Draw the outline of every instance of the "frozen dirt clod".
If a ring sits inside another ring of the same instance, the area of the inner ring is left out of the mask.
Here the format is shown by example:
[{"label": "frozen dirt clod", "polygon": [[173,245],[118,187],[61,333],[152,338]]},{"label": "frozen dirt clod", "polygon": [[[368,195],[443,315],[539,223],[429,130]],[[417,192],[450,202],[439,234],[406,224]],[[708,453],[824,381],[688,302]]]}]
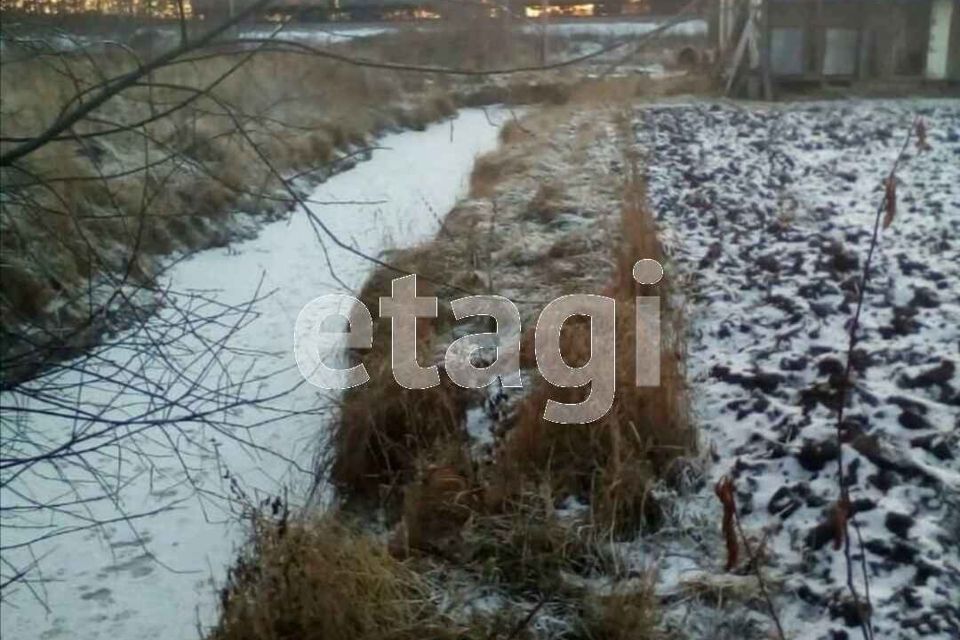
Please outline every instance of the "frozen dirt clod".
[{"label": "frozen dirt clod", "polygon": [[[860,569],[861,554],[865,554],[876,638],[960,638],[960,464],[958,460],[960,301],[960,101],[855,101],[760,107],[702,103],[647,107],[635,111],[636,144],[647,160],[650,198],[678,266],[691,274],[689,368],[700,432],[714,453],[708,481],[727,475],[735,481],[744,529],[765,539],[770,581],[780,581],[776,603],[790,639],[860,638],[859,614],[849,597],[844,556],[825,540],[824,522],[838,497],[836,415],[851,316],[884,180],[917,114],[925,120],[932,149],[922,153],[911,143],[898,173],[899,210],[891,228],[882,231],[866,293],[842,450],[845,475],[864,544],[852,541],[855,579],[861,599],[865,591]],[[689,528],[659,551],[666,580],[696,569],[722,571],[721,548],[705,548]],[[701,611],[686,624],[691,637],[727,637],[735,623],[708,622]],[[712,481],[693,496],[686,519],[711,517]],[[739,637],[768,637],[760,615],[737,626]]]}]

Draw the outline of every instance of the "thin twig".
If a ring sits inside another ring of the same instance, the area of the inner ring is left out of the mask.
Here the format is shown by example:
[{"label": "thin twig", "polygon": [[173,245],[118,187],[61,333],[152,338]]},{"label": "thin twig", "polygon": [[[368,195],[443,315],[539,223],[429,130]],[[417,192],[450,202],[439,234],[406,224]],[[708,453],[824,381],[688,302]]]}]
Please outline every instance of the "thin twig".
[{"label": "thin twig", "polygon": [[[843,438],[843,425],[845,410],[852,385],[852,365],[854,351],[858,341],[858,330],[874,253],[879,241],[879,233],[882,217],[891,197],[892,190],[885,187],[883,196],[877,208],[868,252],[857,293],[857,302],[854,314],[850,323],[846,362],[842,379],[837,413],[836,434],[838,449],[837,461],[839,493],[838,505],[850,505],[849,490],[844,477]],[[851,516],[842,518],[845,560],[847,569],[847,586],[852,596],[860,619],[861,629],[865,640],[872,640],[874,636],[872,621],[872,606],[869,590],[869,576],[866,564],[859,525]],[[852,520],[856,532],[861,555],[861,568],[864,582],[865,608],[861,603],[853,578],[853,567],[849,531],[849,525]],[[920,118],[916,117],[910,127],[903,144],[887,176],[885,185],[892,185]]]}]

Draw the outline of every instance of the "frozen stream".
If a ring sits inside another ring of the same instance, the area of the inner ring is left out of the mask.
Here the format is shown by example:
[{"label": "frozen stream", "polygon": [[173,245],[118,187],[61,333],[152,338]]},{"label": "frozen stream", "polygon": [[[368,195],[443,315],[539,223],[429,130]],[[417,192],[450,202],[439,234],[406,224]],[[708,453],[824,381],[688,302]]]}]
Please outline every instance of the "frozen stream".
[{"label": "frozen stream", "polygon": [[[3,490],[3,546],[9,548],[42,532],[57,533],[76,526],[83,514],[100,519],[117,515],[114,504],[94,496],[113,495],[127,514],[156,514],[54,537],[31,547],[9,549],[4,555],[4,573],[30,562],[32,552],[40,561],[33,588],[46,607],[24,586],[4,595],[1,636],[12,639],[67,638],[126,640],[198,638],[198,627],[208,627],[216,613],[215,584],[220,584],[244,534],[229,501],[222,498],[234,483],[253,499],[279,495],[287,485],[292,504],[302,499],[312,458],[323,430],[330,402],[316,389],[300,382],[292,351],[294,321],[303,305],[320,295],[343,290],[331,274],[308,218],[299,211],[286,220],[265,225],[254,240],[206,251],[176,265],[168,274],[172,291],[202,291],[213,305],[243,305],[259,292],[273,292],[255,307],[256,313],[229,340],[230,355],[210,385],[230,379],[239,397],[267,397],[297,387],[271,404],[282,409],[238,407],[223,412],[237,425],[259,424],[273,417],[281,418],[240,434],[263,449],[244,448],[213,428],[189,421],[141,439],[142,458],[131,453],[121,483],[109,469],[99,487],[88,476],[73,498],[91,497],[82,509],[72,508],[69,522],[10,517],[10,508],[30,499],[51,502],[67,500],[63,483],[50,480],[50,469],[24,475]],[[371,159],[319,186],[310,198],[325,201],[383,201],[379,204],[316,206],[315,211],[335,234],[373,256],[392,246],[407,246],[435,235],[440,219],[463,194],[475,156],[496,146],[500,114],[470,109],[423,131],[386,135]],[[130,382],[126,363],[137,356],[120,346],[100,352],[95,362],[100,380],[76,380],[79,374],[63,373],[57,381],[67,403],[99,412],[108,403],[111,415],[138,415],[162,398],[188,391],[183,380],[169,374],[170,366],[145,363],[137,371],[156,372]],[[338,278],[350,289],[358,290],[373,265],[326,242]],[[76,421],[47,416],[32,428],[54,443],[80,428]],[[133,336],[167,333],[183,323],[166,308]],[[231,332],[229,324],[209,323],[200,328],[206,347],[197,339],[199,352]],[[173,354],[182,370],[196,368],[197,353],[184,349]],[[9,409],[4,421],[4,437],[12,437],[11,417]],[[170,456],[169,442],[176,442],[184,456]],[[310,412],[284,416],[291,410]]]}]

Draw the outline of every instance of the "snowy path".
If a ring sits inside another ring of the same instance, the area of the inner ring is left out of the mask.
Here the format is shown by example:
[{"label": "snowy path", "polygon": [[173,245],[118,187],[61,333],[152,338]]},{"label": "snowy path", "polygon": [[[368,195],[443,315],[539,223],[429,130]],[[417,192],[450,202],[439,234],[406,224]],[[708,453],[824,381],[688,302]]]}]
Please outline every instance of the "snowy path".
[{"label": "snowy path", "polygon": [[[198,625],[210,625],[216,612],[214,584],[221,583],[244,533],[224,501],[211,496],[229,493],[233,483],[256,500],[280,494],[284,485],[292,486],[290,501],[296,503],[310,477],[297,471],[290,459],[308,471],[330,401],[305,383],[281,399],[285,411],[299,409],[311,412],[258,427],[249,438],[279,455],[254,455],[209,428],[185,423],[177,434],[192,473],[193,485],[185,481],[182,461],[150,455],[151,466],[137,469],[132,481],[118,491],[124,509],[133,514],[168,508],[155,516],[136,520],[136,530],[123,523],[52,539],[32,549],[42,560],[43,583],[37,586],[50,608],[49,614],[25,588],[9,594],[2,605],[2,637],[26,640],[37,638],[196,639]],[[423,131],[384,136],[372,159],[323,183],[310,197],[324,201],[379,200],[385,204],[322,206],[316,210],[333,232],[373,256],[388,247],[407,246],[435,235],[442,216],[462,193],[476,156],[495,147],[499,128],[477,109]],[[177,265],[169,274],[174,291],[203,291],[220,304],[243,305],[257,290],[274,292],[257,307],[258,314],[229,340],[236,358],[224,365],[229,375],[252,377],[278,371],[282,373],[244,391],[262,397],[295,387],[301,380],[293,361],[292,344],[294,321],[301,307],[315,297],[343,289],[333,280],[307,217],[298,212],[289,219],[265,225],[255,239],[224,249],[211,249]],[[154,402],[124,390],[122,363],[130,354],[119,348],[105,352],[100,368],[105,380],[83,386],[80,404],[113,398],[119,414]],[[360,288],[372,264],[341,250],[328,248],[339,279],[352,289]],[[27,495],[47,501],[62,491],[64,486],[31,474],[17,489]],[[51,418],[38,427],[55,442],[76,425]],[[229,416],[238,424],[261,423],[268,409],[243,408]],[[37,531],[15,529],[4,521],[4,547]],[[178,380],[163,380],[164,366],[157,366],[157,382],[168,395],[178,391]],[[26,548],[5,553],[4,559],[20,565],[30,560]],[[164,331],[174,323],[165,309],[150,323]],[[115,513],[101,501],[90,505],[91,514],[103,517]],[[230,328],[212,324],[201,328],[208,340]],[[20,500],[9,490],[2,497],[6,508]],[[146,450],[168,451],[150,439],[142,443]],[[55,531],[65,523],[31,523]],[[76,382],[63,373],[62,384]],[[194,486],[209,494],[200,499]]]}]

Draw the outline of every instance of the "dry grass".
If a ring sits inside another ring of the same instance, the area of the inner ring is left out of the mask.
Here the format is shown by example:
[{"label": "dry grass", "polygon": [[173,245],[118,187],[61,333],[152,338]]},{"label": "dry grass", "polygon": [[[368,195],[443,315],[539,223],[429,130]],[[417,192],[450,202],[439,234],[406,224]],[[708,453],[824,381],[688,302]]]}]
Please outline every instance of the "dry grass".
[{"label": "dry grass", "polygon": [[395,490],[413,479],[417,460],[423,453],[441,444],[465,440],[462,426],[466,405],[461,389],[442,377],[440,386],[425,390],[408,390],[395,383],[388,360],[370,364],[377,369],[368,369],[372,379],[365,387],[353,393],[345,394],[334,439],[334,458],[331,469],[331,478],[343,495],[373,499],[391,494],[397,498]]},{"label": "dry grass", "polygon": [[536,487],[531,483],[524,492],[505,501],[489,495],[497,490],[487,477],[485,489],[485,510],[475,516],[463,533],[464,543],[458,560],[474,569],[484,580],[499,585],[506,590],[520,594],[547,594],[557,598],[583,598],[582,587],[569,580],[569,575],[594,576],[613,570],[615,563],[610,551],[602,544],[598,531],[575,519],[559,517],[555,508],[555,498],[546,483]]},{"label": "dry grass", "polygon": [[[398,499],[400,486],[411,484],[428,465],[453,465],[466,477],[469,491],[483,490],[483,505],[496,514],[534,487],[545,485],[559,499],[572,495],[592,506],[595,523],[625,534],[644,524],[655,527],[660,513],[650,490],[655,482],[670,474],[674,461],[693,452],[696,440],[687,416],[687,402],[682,361],[682,317],[672,303],[670,277],[655,286],[638,286],[632,279],[632,266],[639,257],[665,261],[651,214],[645,209],[643,181],[634,174],[625,187],[618,245],[613,248],[617,271],[603,293],[618,300],[616,400],[610,414],[591,425],[555,425],[541,420],[547,398],[574,403],[584,398],[585,389],[558,389],[539,381],[514,415],[493,469],[474,474],[466,463],[464,413],[471,396],[452,386],[441,372],[442,386],[428,391],[407,391],[396,385],[389,368],[389,322],[380,319],[373,350],[358,354],[373,378],[363,389],[345,396],[335,439],[333,480],[344,493],[373,498],[389,493]],[[462,273],[477,273],[478,265],[470,263],[484,247],[471,248],[471,239],[487,237],[486,226],[477,227],[476,203],[452,211],[436,243],[390,257],[408,271],[454,280]],[[634,383],[634,302],[637,295],[660,295],[664,308],[660,387],[637,388]],[[519,128],[511,143],[477,161],[472,177],[472,196],[492,195],[500,181],[522,173],[530,160],[523,151],[526,134]],[[443,317],[424,323],[419,352],[424,365],[436,362],[448,342],[452,318]],[[531,216],[535,224],[547,224],[563,195],[563,185],[541,184],[522,217]],[[564,357],[572,366],[586,361],[590,354],[589,335],[584,326],[571,321],[561,334]],[[389,294],[390,270],[380,270],[369,280],[360,296],[370,309],[377,308],[377,297]],[[588,239],[575,234],[560,235],[550,250],[552,256],[570,256],[593,250]],[[421,295],[439,295],[441,315],[448,310],[447,300],[463,293],[437,290],[420,278]],[[522,366],[532,367],[532,330],[527,331],[522,348]],[[409,515],[411,490],[407,491],[407,519],[414,526],[412,547],[418,547],[417,518]],[[461,283],[479,289],[476,282]]]},{"label": "dry grass", "polygon": [[[86,294],[88,279],[98,277],[135,284],[147,282],[156,271],[156,257],[180,250],[191,250],[229,242],[228,215],[237,210],[272,217],[294,203],[261,159],[261,153],[281,175],[308,173],[329,165],[338,152],[367,144],[373,135],[388,127],[403,126],[420,129],[456,110],[447,87],[420,84],[412,95],[397,74],[354,67],[289,53],[259,53],[218,83],[247,54],[225,53],[188,64],[180,64],[157,71],[149,78],[160,86],[131,88],[96,111],[96,120],[79,123],[72,133],[87,134],[146,119],[195,95],[192,91],[215,85],[209,95],[144,126],[83,140],[63,140],[45,146],[2,173],[4,200],[0,225],[3,251],[0,308],[3,329],[15,335],[23,326],[37,323],[54,332],[85,321],[94,310]],[[104,74],[110,77],[130,70],[135,61],[127,54],[95,53],[88,56],[65,55],[59,60],[16,59],[21,53],[12,45],[5,47],[2,80],[2,136],[33,136],[51,124],[78,89],[90,87]],[[242,132],[230,112],[244,120]],[[12,340],[4,348],[18,349]]]},{"label": "dry grass", "polygon": [[[391,550],[400,557],[404,557],[414,550],[432,553],[445,554],[457,547],[462,540],[461,535],[463,527],[474,515],[480,504],[478,497],[479,493],[473,485],[471,470],[468,463],[469,457],[457,446],[446,446],[430,453],[430,458],[435,462],[427,463],[419,475],[418,480],[407,485],[404,490],[403,516],[391,542]],[[449,464],[438,464],[442,459],[448,460]]]},{"label": "dry grass", "polygon": [[[619,304],[616,401],[610,414],[590,425],[554,425],[541,419],[547,397],[569,403],[584,399],[585,389],[557,389],[538,381],[504,426],[506,433],[489,455],[476,458],[464,426],[464,408],[476,399],[444,384],[435,390],[406,392],[396,385],[389,368],[389,321],[379,320],[372,350],[357,355],[373,377],[363,390],[345,397],[335,438],[334,478],[344,495],[379,498],[393,527],[389,550],[396,557],[451,569],[527,601],[548,595],[574,626],[571,638],[659,638],[658,604],[650,584],[623,584],[606,596],[592,596],[570,576],[614,575],[620,570],[609,545],[610,533],[628,534],[645,525],[656,526],[661,513],[651,491],[654,484],[670,477],[675,461],[695,451],[695,436],[688,419],[683,367],[682,322],[669,277],[655,286],[639,286],[632,278],[633,264],[642,257],[666,262],[652,217],[646,207],[643,181],[628,157],[626,165],[633,169],[624,188],[620,220],[613,214],[610,225],[613,247],[603,237],[590,239],[579,230],[553,230],[553,257],[612,252],[615,267],[605,288],[597,284],[597,292],[615,298]],[[509,197],[532,163],[529,141],[548,144],[526,119],[502,135],[502,149],[477,161],[470,186],[473,198],[452,210],[435,242],[390,256],[391,262],[420,275],[419,295],[438,295],[442,315],[450,298],[465,294],[426,282],[423,276],[434,276],[482,291],[481,282],[466,282],[466,275],[483,272],[494,206],[511,207],[510,214],[535,228],[550,227],[551,211],[562,205],[570,184],[542,184],[530,202]],[[634,383],[634,298],[640,295],[661,295],[664,310],[660,387],[637,388]],[[451,338],[452,318],[429,320],[420,335],[421,365],[434,363]],[[561,335],[563,358],[572,366],[586,361],[591,351],[585,325],[572,322]],[[373,310],[397,273],[380,269],[366,284],[359,298]],[[564,125],[564,108],[535,116],[545,128]],[[588,507],[578,516],[556,511],[571,496]],[[529,343],[533,332],[528,332],[522,351],[523,363],[534,365]],[[539,285],[552,292],[553,282],[541,282],[536,271],[531,292]]]},{"label": "dry grass", "polygon": [[[739,575],[731,573],[710,574],[702,573],[696,573],[683,579],[680,586],[684,595],[705,602],[721,606],[738,603],[764,605],[764,597],[755,575]],[[779,588],[783,586],[780,581],[774,580],[774,587]]]},{"label": "dry grass", "polygon": [[499,135],[499,140],[502,145],[509,145],[524,141],[532,137],[533,133],[523,125],[516,119],[511,119],[502,126]]},{"label": "dry grass", "polygon": [[[516,65],[532,65],[538,62],[539,39],[535,36],[518,32],[512,29],[509,21],[488,20],[477,14],[487,9],[479,5],[462,4],[456,6],[457,15],[450,15],[440,24],[409,26],[378,37],[370,43],[361,41],[354,45],[356,52],[372,55],[381,60],[402,61],[407,64],[422,65],[435,65],[453,68],[486,69],[501,68]],[[421,78],[412,74],[409,81],[416,82]]]},{"label": "dry grass", "polygon": [[[391,320],[379,316],[375,323],[373,348],[356,353],[357,359],[365,365],[371,379],[366,385],[344,393],[334,434],[330,465],[331,479],[345,497],[373,500],[389,497],[393,503],[401,496],[400,488],[415,479],[418,461],[435,449],[465,441],[463,422],[468,400],[465,390],[455,384],[441,371],[439,386],[423,390],[406,389],[396,382],[391,365]],[[429,366],[441,359],[437,343],[437,333],[454,321],[447,303],[449,292],[436,287],[427,279],[433,275],[446,273],[445,261],[451,257],[429,251],[427,247],[417,247],[390,255],[391,263],[409,272],[418,274],[418,296],[439,296],[440,318],[417,320],[418,359],[421,366]],[[390,269],[383,268],[375,271],[359,293],[358,299],[371,310],[379,309],[379,298],[391,296],[391,280],[402,275]]]},{"label": "dry grass", "polygon": [[[263,52],[247,59],[247,52],[218,51],[216,55],[162,69],[149,77],[157,86],[131,88],[96,111],[96,119],[77,124],[71,133],[92,134],[122,123],[140,122],[195,96],[195,91],[213,87],[206,96],[143,126],[88,139],[55,141],[2,173],[3,193],[18,196],[5,199],[0,227],[4,253],[0,291],[1,328],[14,332],[27,323],[41,323],[50,331],[86,320],[92,311],[85,289],[89,277],[106,275],[123,280],[132,264],[136,272],[133,283],[147,282],[156,272],[156,256],[229,242],[228,215],[236,210],[273,217],[294,203],[263,163],[261,153],[281,175],[308,174],[329,166],[339,152],[367,144],[377,133],[396,126],[417,129],[455,112],[456,105],[565,100],[567,88],[520,77],[506,85],[421,74],[368,69],[293,53]],[[9,138],[33,136],[51,124],[78,89],[90,88],[104,76],[115,76],[134,68],[134,58],[116,49],[49,60],[25,59],[13,43],[4,48],[0,134]],[[524,35],[512,34],[504,24],[465,17],[439,28],[408,29],[334,46],[350,54],[389,61],[482,68],[530,61]],[[242,132],[231,113],[243,120]]]},{"label": "dry grass", "polygon": [[[626,534],[642,525],[657,525],[658,508],[649,491],[654,482],[668,474],[674,461],[695,450],[695,435],[688,418],[688,402],[683,369],[682,322],[678,309],[671,307],[670,278],[652,286],[634,283],[631,267],[637,259],[650,258],[665,262],[652,217],[645,207],[642,181],[634,176],[627,185],[622,214],[623,242],[619,248],[615,280],[603,294],[617,299],[616,393],[612,410],[599,421],[584,425],[558,425],[542,419],[547,398],[569,403],[582,401],[587,395],[584,389],[555,388],[541,380],[519,408],[499,460],[501,482],[517,485],[527,478],[550,482],[557,494],[583,497],[592,504],[597,522]],[[660,295],[664,314],[662,319],[661,384],[655,387],[635,387],[635,296]],[[561,333],[561,349],[567,363],[574,367],[589,360],[590,344],[588,325],[571,321]],[[528,347],[532,344],[529,334],[523,344]],[[525,356],[529,363],[529,348]]]},{"label": "dry grass", "polygon": [[[559,390],[539,383],[522,404],[498,455],[486,464],[472,459],[462,427],[463,416],[438,407],[449,406],[443,399],[419,406],[415,397],[403,398],[385,367],[360,394],[346,402],[337,434],[361,434],[368,447],[339,446],[337,460],[344,470],[372,463],[373,486],[354,474],[348,489],[403,488],[403,503],[389,519],[397,522],[389,546],[393,556],[450,563],[480,581],[527,600],[545,594],[570,610],[569,617],[579,626],[573,637],[619,640],[659,638],[658,604],[650,582],[624,584],[605,596],[590,595],[569,576],[616,575],[618,566],[607,544],[610,530],[627,534],[643,524],[654,525],[660,515],[650,487],[668,473],[674,460],[694,450],[694,436],[687,419],[679,336],[682,330],[676,310],[669,305],[670,282],[643,288],[632,280],[632,266],[640,256],[664,260],[651,217],[644,207],[643,181],[634,175],[627,185],[622,213],[623,243],[616,248],[617,274],[603,294],[615,297],[624,310],[617,327],[621,340],[616,403],[610,415],[591,425],[553,425],[540,419],[547,396],[569,402],[581,399],[582,390]],[[633,383],[633,296],[658,294],[666,300],[662,386],[637,389]],[[561,336],[565,358],[572,366],[587,360],[590,343],[582,327],[572,326]],[[422,247],[403,257],[405,268],[444,269],[441,253]],[[586,520],[557,515],[556,506],[572,495],[591,507]],[[369,304],[387,291],[390,274],[382,271],[367,283],[361,297]],[[447,229],[469,230],[469,206],[448,217]],[[379,353],[362,357],[368,368],[388,359],[388,343],[380,342]],[[387,419],[383,407],[403,405],[403,417]],[[450,323],[444,319],[436,323],[438,337],[448,334]],[[437,336],[424,334],[424,355]],[[350,457],[363,450],[360,463]]]},{"label": "dry grass", "polygon": [[[221,591],[220,623],[206,636],[210,640],[453,640],[532,639],[525,613],[530,609],[507,603],[495,612],[465,614],[455,606],[443,611],[437,606],[440,584],[427,577],[437,569],[434,562],[396,560],[378,539],[347,526],[335,513],[321,518],[289,521],[255,517],[250,541],[229,574],[226,586]],[[539,555],[530,554],[531,542],[509,550],[517,554],[522,549],[523,560],[498,558],[500,568],[516,572],[522,561],[532,582],[542,581],[544,568],[558,569],[562,561],[555,545],[538,543]],[[512,532],[512,541],[524,538],[516,531]],[[466,568],[474,570],[468,558]],[[488,560],[483,566],[494,567]]]},{"label": "dry grass", "polygon": [[687,73],[689,74],[656,78],[639,76],[596,78],[584,80],[571,88],[569,99],[572,104],[592,106],[604,108],[614,105],[630,104],[642,99],[655,99],[671,96],[688,94],[700,96],[719,95],[719,88],[714,78],[705,73]]},{"label": "dry grass", "polygon": [[489,197],[493,192],[494,188],[499,180],[503,177],[506,168],[498,161],[498,156],[495,151],[480,157],[475,161],[470,180],[470,195],[473,197]]},{"label": "dry grass", "polygon": [[592,640],[658,640],[665,637],[659,630],[660,616],[659,602],[654,591],[655,577],[652,573],[640,579],[616,586],[609,594],[592,596],[588,600],[584,619],[585,635]]},{"label": "dry grass", "polygon": [[539,185],[536,192],[527,207],[525,218],[536,220],[542,223],[549,223],[557,214],[563,195],[563,191],[560,185],[548,182]]},{"label": "dry grass", "polygon": [[430,600],[430,588],[417,573],[391,557],[377,540],[351,530],[331,517],[318,520],[277,524],[267,520],[256,520],[250,546],[232,570],[221,596],[221,617],[218,627],[208,636],[212,640],[436,640],[470,637],[459,632],[440,616]]},{"label": "dry grass", "polygon": [[[364,364],[371,378],[364,387],[344,393],[336,426],[329,466],[331,479],[345,497],[367,501],[388,498],[383,504],[396,504],[401,494],[400,488],[417,478],[417,470],[431,464],[460,463],[446,455],[451,448],[455,450],[468,439],[462,423],[471,393],[452,383],[442,370],[440,386],[425,390],[407,390],[395,381],[390,365],[391,333],[389,319],[375,319],[374,348],[354,354]],[[485,284],[477,277],[476,258],[486,248],[476,245],[486,243],[487,233],[477,226],[477,218],[469,205],[454,209],[447,217],[437,242],[390,253],[389,262],[408,273],[418,273],[418,295],[439,297],[439,318],[418,321],[418,354],[421,366],[441,364],[449,329],[455,322],[450,311],[449,300],[463,296],[463,291],[435,284],[437,280],[468,290],[483,290]],[[471,177],[472,190],[484,192],[492,188],[498,180],[524,166],[525,155],[511,152],[519,144],[506,146],[508,153],[489,154],[478,159]],[[374,271],[357,296],[368,309],[379,309],[379,298],[391,295],[391,280],[403,274],[384,267]],[[450,238],[455,238],[456,250],[451,250]]]},{"label": "dry grass", "polygon": [[[511,175],[522,172],[528,166],[529,160],[523,153],[514,153],[501,149],[481,156],[475,161],[470,180],[470,196],[474,198],[488,198],[493,195],[496,187],[500,182]],[[513,148],[519,144],[510,144]]]},{"label": "dry grass", "polygon": [[397,558],[419,557],[440,558],[471,574],[480,582],[497,586],[504,591],[522,597],[534,594],[550,594],[554,597],[580,597],[583,589],[569,582],[568,573],[588,576],[611,570],[615,563],[591,527],[575,527],[558,516],[548,486],[534,487],[505,501],[491,495],[496,489],[482,471],[478,473],[470,465],[468,457],[463,450],[434,450],[432,459],[450,459],[452,464],[428,464],[417,480],[406,487],[402,519],[393,532],[389,546],[392,554]]}]

